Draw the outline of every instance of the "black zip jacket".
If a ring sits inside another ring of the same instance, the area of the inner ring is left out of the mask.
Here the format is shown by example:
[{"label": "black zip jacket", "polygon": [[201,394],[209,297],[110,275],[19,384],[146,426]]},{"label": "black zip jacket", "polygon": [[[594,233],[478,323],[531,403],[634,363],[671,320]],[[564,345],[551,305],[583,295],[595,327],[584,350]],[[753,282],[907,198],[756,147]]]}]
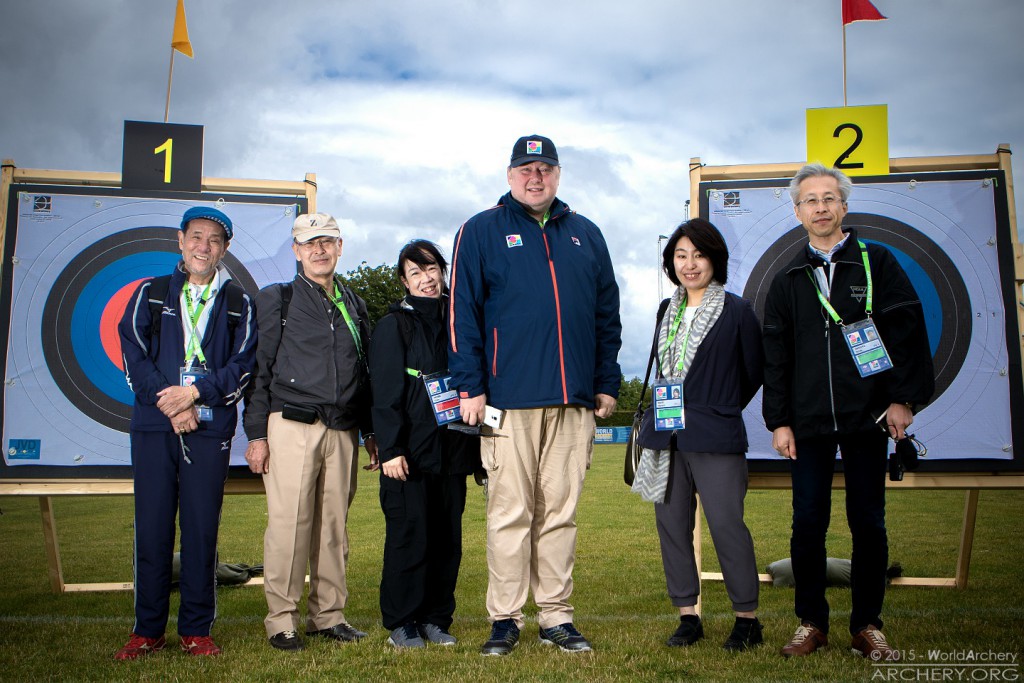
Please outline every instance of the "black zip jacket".
[{"label": "black zip jacket", "polygon": [[[877,428],[875,421],[890,403],[909,403],[919,407],[928,402],[934,391],[934,372],[922,306],[906,274],[889,251],[871,243],[867,247],[873,282],[873,320],[893,363],[893,369],[861,379],[840,328],[821,305],[810,277],[814,267],[829,265],[805,248],[774,277],[765,303],[764,326],[765,371],[762,410],[768,430],[790,425],[797,439],[823,435],[848,434]],[[855,230],[848,230],[850,237],[831,260],[835,264],[829,301],[846,325],[865,319],[866,276]]]},{"label": "black zip jacket", "polygon": [[[251,393],[246,402],[244,429],[249,440],[265,439],[269,413],[281,411],[285,402],[315,409],[323,423],[331,429],[347,430],[358,427],[364,435],[372,432],[370,417],[370,392],[365,360],[359,358],[355,341],[341,313],[326,295],[323,288],[299,274],[293,279],[286,326],[281,325],[281,284],[268,285],[257,294],[257,319],[260,336],[256,353],[256,370]],[[370,336],[367,312],[364,301],[339,282],[346,307],[357,327],[364,351]]]},{"label": "black zip jacket", "polygon": [[[400,455],[405,456],[411,470],[458,475],[471,474],[479,465],[479,438],[459,433],[437,425],[423,380],[406,372],[407,367],[425,375],[447,370],[448,356],[445,323],[448,300],[447,295],[439,299],[409,296],[390,307],[389,313],[379,320],[374,330],[369,357],[373,399],[372,414],[380,462],[386,462]],[[400,317],[405,317],[405,341]]]}]

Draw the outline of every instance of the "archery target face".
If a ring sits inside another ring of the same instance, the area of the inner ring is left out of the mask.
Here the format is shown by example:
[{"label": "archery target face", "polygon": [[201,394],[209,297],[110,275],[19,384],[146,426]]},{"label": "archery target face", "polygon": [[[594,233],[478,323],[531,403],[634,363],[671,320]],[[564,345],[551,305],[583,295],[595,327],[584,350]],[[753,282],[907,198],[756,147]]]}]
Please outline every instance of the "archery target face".
[{"label": "archery target face", "polygon": [[[927,437],[928,459],[969,458],[1012,459],[1012,447],[1005,328],[996,243],[993,186],[989,179],[952,180],[904,179],[893,176],[890,181],[855,184],[844,226],[857,228],[859,238],[885,246],[893,253],[916,289],[924,309],[936,375],[936,391],[930,404],[916,416],[911,430]],[[806,232],[795,216],[786,186],[766,187],[760,182],[761,187],[716,183],[708,192],[708,216],[723,234],[730,248],[730,278],[727,288],[751,300],[761,316],[771,280],[807,243]],[[760,393],[745,411],[752,458],[779,459],[771,448],[771,435],[763,425]]]},{"label": "archery target face", "polygon": [[[12,265],[11,310],[4,408],[4,442],[7,465],[130,465],[128,429],[134,397],[125,380],[117,327],[130,296],[144,279],[169,273],[179,261],[178,228],[183,211],[199,202],[22,191],[19,196],[17,233]],[[266,284],[293,278],[294,262],[289,245],[295,205],[244,203],[226,203],[219,207],[234,220],[234,237],[221,263],[250,295]],[[238,431],[232,451],[232,465],[244,464],[245,438]]]}]

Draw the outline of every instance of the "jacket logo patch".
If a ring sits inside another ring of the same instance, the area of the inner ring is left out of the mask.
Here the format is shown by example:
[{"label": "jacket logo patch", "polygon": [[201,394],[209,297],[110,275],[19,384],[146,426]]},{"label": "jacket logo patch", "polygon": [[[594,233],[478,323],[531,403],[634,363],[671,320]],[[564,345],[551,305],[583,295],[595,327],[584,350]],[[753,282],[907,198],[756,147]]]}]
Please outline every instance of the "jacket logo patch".
[{"label": "jacket logo patch", "polygon": [[172,307],[168,306],[164,306],[162,310],[162,314],[167,316],[176,317],[176,310]]},{"label": "jacket logo patch", "polygon": [[572,235],[571,239],[573,243],[577,246],[581,246],[580,240],[576,237]]},{"label": "jacket logo patch", "polygon": [[515,247],[519,247],[523,245],[521,235],[517,234],[507,235],[506,238],[507,246],[510,248]]},{"label": "jacket logo patch", "polygon": [[850,289],[852,298],[861,303],[866,297],[867,290],[866,286],[851,286]]},{"label": "jacket logo patch", "polygon": [[221,446],[220,449],[222,451],[229,451],[231,447],[231,439],[221,442]]}]

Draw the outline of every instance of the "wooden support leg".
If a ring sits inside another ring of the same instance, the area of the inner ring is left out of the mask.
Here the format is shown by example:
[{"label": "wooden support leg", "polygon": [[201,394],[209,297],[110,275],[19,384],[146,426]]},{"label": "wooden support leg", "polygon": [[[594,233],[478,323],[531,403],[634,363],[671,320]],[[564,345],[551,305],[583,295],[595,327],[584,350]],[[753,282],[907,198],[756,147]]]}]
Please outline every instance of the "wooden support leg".
[{"label": "wooden support leg", "polygon": [[48,565],[48,571],[51,589],[55,593],[64,593],[64,584],[59,544],[57,534],[54,511],[51,496],[40,496],[39,500]]},{"label": "wooden support leg", "polygon": [[958,589],[963,589],[967,588],[969,570],[973,546],[974,533],[976,522],[979,493],[979,489],[969,489],[966,493],[963,521],[955,579],[955,584]]}]

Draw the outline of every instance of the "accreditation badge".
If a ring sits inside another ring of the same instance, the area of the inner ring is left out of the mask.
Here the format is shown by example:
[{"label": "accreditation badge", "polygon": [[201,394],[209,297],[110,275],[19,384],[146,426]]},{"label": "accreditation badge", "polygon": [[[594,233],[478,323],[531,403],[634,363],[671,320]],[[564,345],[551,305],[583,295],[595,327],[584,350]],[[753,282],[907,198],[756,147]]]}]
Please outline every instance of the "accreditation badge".
[{"label": "accreditation badge", "polygon": [[[184,387],[188,387],[195,383],[197,379],[208,375],[208,371],[204,368],[194,366],[191,368],[184,367],[180,369],[180,385]],[[211,421],[213,417],[212,407],[197,404],[196,408],[199,421]]]},{"label": "accreditation badge", "polygon": [[653,385],[653,403],[656,431],[672,431],[685,428],[683,401],[683,381],[670,379],[657,380]]},{"label": "accreditation badge", "polygon": [[871,318],[867,318],[863,321],[856,323],[842,326],[843,335],[861,377],[867,377],[891,369],[893,365],[890,357]]},{"label": "accreditation badge", "polygon": [[433,412],[438,425],[444,425],[461,419],[460,402],[457,391],[450,388],[451,376],[443,371],[423,376],[422,377]]}]

